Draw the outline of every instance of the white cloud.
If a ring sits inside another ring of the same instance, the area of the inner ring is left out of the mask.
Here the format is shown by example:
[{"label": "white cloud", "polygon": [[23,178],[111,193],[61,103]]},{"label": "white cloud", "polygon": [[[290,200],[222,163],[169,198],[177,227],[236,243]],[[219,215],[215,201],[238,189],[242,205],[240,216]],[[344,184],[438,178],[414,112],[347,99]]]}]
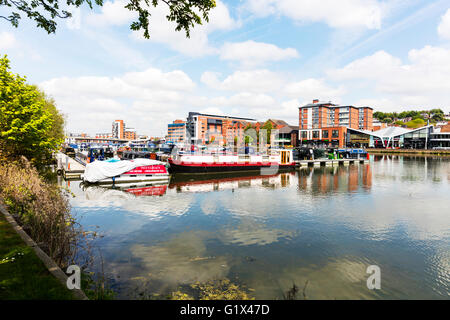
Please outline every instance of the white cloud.
[{"label": "white cloud", "polygon": [[260,69],[262,70],[241,71],[237,71],[227,77],[222,81],[218,79],[219,74],[212,72],[204,72],[201,77],[201,81],[211,88],[221,90],[239,91],[260,92],[260,93],[277,91],[282,87],[284,80],[281,75],[266,69]]},{"label": "white cloud", "polygon": [[195,85],[188,75],[182,71],[178,70],[173,71],[165,73],[158,69],[154,68],[150,68],[142,72],[130,72],[124,75],[123,79],[129,84],[137,86],[144,88],[152,88],[174,90],[188,90],[193,89]]},{"label": "white cloud", "polygon": [[252,108],[256,107],[261,108],[270,108],[276,106],[276,100],[271,96],[266,94],[260,93],[241,92],[236,94],[229,97],[219,97],[211,98],[209,101],[210,104],[221,107],[234,107],[242,113],[247,113],[249,107]]},{"label": "white cloud", "polygon": [[66,25],[68,29],[72,30],[76,30],[81,29],[82,18],[81,9],[81,8],[77,7],[79,8],[72,8],[71,11],[72,17],[66,20]]},{"label": "white cloud", "polygon": [[4,32],[0,32],[0,50],[5,50],[13,48],[15,45],[16,47],[17,42],[13,34],[5,31]]},{"label": "white cloud", "polygon": [[213,32],[219,30],[229,30],[240,27],[241,23],[233,19],[230,15],[228,8],[220,1],[216,1],[217,6],[210,11],[210,22],[202,25],[197,25],[191,29],[190,38],[186,38],[184,30],[177,32],[175,29],[175,23],[167,21],[168,9],[163,3],[154,8],[152,6],[152,11],[150,33],[150,39],[145,39],[142,32],[132,32],[132,38],[143,41],[156,42],[166,44],[173,50],[192,57],[199,57],[218,53],[218,50],[209,42],[208,35]]},{"label": "white cloud", "polygon": [[138,15],[135,11],[131,11],[125,8],[125,6],[128,2],[124,0],[116,0],[112,1],[106,1],[101,8],[101,13],[97,14],[93,13],[87,16],[87,22],[94,26],[106,26],[113,25],[118,26],[128,24],[135,19],[137,19]]},{"label": "white cloud", "polygon": [[209,23],[205,24],[205,25],[209,32],[216,30],[231,30],[241,26],[241,22],[232,18],[227,7],[223,2],[218,0],[216,3],[216,7],[210,11],[209,19]]},{"label": "white cloud", "polygon": [[[213,32],[219,30],[230,30],[241,26],[241,22],[232,18],[226,5],[220,1],[216,1],[216,7],[211,10],[209,15],[210,23],[204,22],[203,25],[196,25],[191,29],[190,38],[186,38],[184,30],[178,31],[174,30],[176,26],[175,22],[168,21],[166,16],[170,13],[167,5],[162,2],[156,7],[150,6],[149,10],[151,13],[149,30],[150,34],[150,39],[145,39],[142,31],[130,33],[133,39],[145,42],[153,42],[162,43],[168,45],[171,49],[192,57],[197,57],[218,53],[217,49],[209,43],[208,35]],[[137,20],[138,14],[123,7],[129,2],[122,0],[115,0],[113,1],[108,1],[103,5],[99,14],[90,14],[86,20],[89,25],[96,27],[103,27],[128,25],[133,21]]]},{"label": "white cloud", "polygon": [[257,119],[264,120],[271,118],[274,119],[280,119],[285,120],[289,124],[294,126],[298,126],[298,121],[299,107],[305,103],[301,104],[298,99],[293,99],[285,101],[276,103],[276,107],[268,108],[262,109],[264,108],[254,108],[248,111],[250,115]]},{"label": "white cloud", "polygon": [[320,1],[312,0],[247,0],[245,7],[251,12],[257,16],[280,15],[285,16],[299,22],[323,22],[334,28],[363,27],[370,29],[380,29],[383,16],[387,10],[388,6],[387,1],[367,0],[324,0]]},{"label": "white cloud", "polygon": [[438,32],[441,37],[445,39],[450,39],[450,9],[448,9],[444,16],[442,18],[439,26],[438,27]]},{"label": "white cloud", "polygon": [[67,77],[55,78],[43,82],[39,85],[46,93],[54,97],[58,106],[68,117],[68,131],[95,133],[110,131],[111,122],[116,119],[124,119],[127,124],[137,129],[139,134],[150,134],[157,135],[166,133],[168,123],[179,117],[185,117],[189,107],[189,101],[193,100],[190,96],[195,84],[184,72],[177,70],[169,72],[163,72],[157,69],[151,68],[141,72],[131,72],[115,77],[105,77],[95,76],[71,78]]},{"label": "white cloud", "polygon": [[304,100],[310,101],[316,98],[319,98],[324,100],[328,100],[336,102],[340,100],[341,95],[345,92],[342,87],[338,88],[333,88],[327,85],[323,79],[315,79],[311,78],[297,82],[288,84],[285,89],[286,94],[292,97],[301,98]]},{"label": "white cloud", "polygon": [[259,65],[271,61],[280,61],[299,57],[299,53],[295,49],[291,48],[282,49],[272,44],[260,42],[256,42],[252,40],[236,43],[225,43],[220,50],[220,60],[239,61],[243,66],[247,66],[249,67]]},{"label": "white cloud", "polygon": [[327,73],[332,80],[352,82],[356,86],[370,90],[374,89],[379,97],[381,93],[383,98],[372,98],[379,102],[388,98],[399,108],[434,106],[446,107],[450,99],[450,50],[445,48],[427,46],[421,49],[410,50],[408,56],[409,63],[403,63],[401,59],[395,57],[384,51],[380,51],[372,55],[357,60],[340,69],[332,70]]},{"label": "white cloud", "polygon": [[198,112],[202,113],[207,114],[221,115],[225,115],[225,114],[220,108],[214,107],[210,107],[202,109]]},{"label": "white cloud", "polygon": [[51,94],[66,95],[80,94],[88,96],[108,96],[118,98],[153,99],[161,97],[162,99],[166,98],[170,98],[170,93],[175,94],[179,91],[189,91],[195,87],[195,83],[183,71],[177,70],[165,73],[155,68],[150,68],[141,72],[129,72],[120,77],[106,77],[92,76],[72,78],[67,77],[55,78],[44,82],[40,85]]}]

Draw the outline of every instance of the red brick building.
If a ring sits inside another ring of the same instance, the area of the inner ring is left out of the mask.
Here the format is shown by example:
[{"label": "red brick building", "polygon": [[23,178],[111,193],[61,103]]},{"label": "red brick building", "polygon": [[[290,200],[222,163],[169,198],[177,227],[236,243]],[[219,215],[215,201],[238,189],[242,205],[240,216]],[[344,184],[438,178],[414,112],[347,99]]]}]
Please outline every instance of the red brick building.
[{"label": "red brick building", "polygon": [[307,144],[311,143],[342,147],[345,145],[347,128],[372,131],[373,127],[373,109],[369,107],[341,106],[327,102],[320,102],[314,99],[312,103],[299,108],[299,140],[301,144]]}]

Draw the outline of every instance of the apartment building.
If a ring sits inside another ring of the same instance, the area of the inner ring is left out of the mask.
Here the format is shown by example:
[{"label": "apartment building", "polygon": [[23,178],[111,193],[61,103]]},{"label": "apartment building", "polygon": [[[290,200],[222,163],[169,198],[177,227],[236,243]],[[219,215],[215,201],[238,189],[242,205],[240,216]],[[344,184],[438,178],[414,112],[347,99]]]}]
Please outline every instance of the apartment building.
[{"label": "apartment building", "polygon": [[319,102],[319,100],[313,100],[313,104],[308,104],[299,108],[299,125],[301,130],[314,129],[318,129],[330,127],[338,127],[342,126],[362,130],[372,130],[373,114],[373,109],[369,107],[341,106],[327,102]]},{"label": "apartment building", "polygon": [[320,102],[314,99],[312,103],[299,108],[299,139],[303,144],[308,143],[328,145],[342,147],[345,145],[347,128],[371,131],[373,130],[373,109],[369,107],[341,106],[328,102]]},{"label": "apartment building", "polygon": [[121,139],[136,140],[137,136],[136,131],[132,130],[131,128],[127,128],[125,125],[124,120],[115,120],[112,124],[112,137],[114,138]]},{"label": "apartment building", "polygon": [[112,124],[112,135],[114,138],[123,139],[124,139],[125,125],[124,121],[122,120],[115,120]]},{"label": "apartment building", "polygon": [[225,144],[233,144],[236,136],[239,141],[243,140],[245,130],[248,125],[256,123],[255,119],[227,116],[204,114],[196,112],[189,112],[186,124],[186,141],[191,143],[202,144],[212,143],[213,142]]},{"label": "apartment building", "polygon": [[168,141],[170,141],[176,143],[181,143],[185,141],[186,135],[186,121],[180,120],[176,120],[172,122],[174,123],[168,124],[168,133],[166,139]]},{"label": "apartment building", "polygon": [[124,139],[131,140],[136,140],[137,138],[137,136],[136,131],[132,131],[126,130],[124,133]]},{"label": "apartment building", "polygon": [[95,138],[103,138],[107,139],[108,138],[113,138],[113,137],[112,133],[96,133],[95,136]]}]

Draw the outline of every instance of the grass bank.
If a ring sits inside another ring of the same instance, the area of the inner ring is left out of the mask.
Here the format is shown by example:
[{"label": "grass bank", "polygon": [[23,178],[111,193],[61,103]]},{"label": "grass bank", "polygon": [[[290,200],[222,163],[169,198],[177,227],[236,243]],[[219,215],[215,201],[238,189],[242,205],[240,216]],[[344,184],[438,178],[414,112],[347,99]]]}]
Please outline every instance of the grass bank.
[{"label": "grass bank", "polygon": [[[96,232],[85,232],[75,218],[71,216],[68,198],[70,194],[62,190],[55,184],[46,180],[42,174],[25,159],[17,161],[0,160],[0,201],[5,204],[8,211],[22,228],[59,268],[65,270],[70,265],[76,264],[82,269],[82,288],[90,299],[110,299],[113,295],[105,285],[102,277],[87,271],[93,260],[91,242],[96,238]],[[33,249],[27,246],[1,213],[0,243],[0,299],[71,299],[75,297],[54,275],[50,273]]]},{"label": "grass bank", "polygon": [[36,255],[31,247],[27,246],[5,218],[0,212],[0,300],[50,299],[65,300],[69,300],[74,299],[72,292],[62,285],[47,269],[43,263]]}]

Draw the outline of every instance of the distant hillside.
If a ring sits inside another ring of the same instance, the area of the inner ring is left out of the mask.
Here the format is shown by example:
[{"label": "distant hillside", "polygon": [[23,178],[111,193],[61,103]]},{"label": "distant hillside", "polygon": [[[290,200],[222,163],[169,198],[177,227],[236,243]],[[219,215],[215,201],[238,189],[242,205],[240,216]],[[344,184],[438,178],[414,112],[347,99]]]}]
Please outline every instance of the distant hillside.
[{"label": "distant hillside", "polygon": [[404,111],[399,113],[395,112],[388,113],[380,112],[374,112],[373,116],[380,121],[388,124],[405,125],[410,128],[417,128],[426,125],[429,120],[432,125],[439,121],[445,121],[444,112],[440,109],[430,109],[432,110],[413,111],[415,110],[408,111]]}]

